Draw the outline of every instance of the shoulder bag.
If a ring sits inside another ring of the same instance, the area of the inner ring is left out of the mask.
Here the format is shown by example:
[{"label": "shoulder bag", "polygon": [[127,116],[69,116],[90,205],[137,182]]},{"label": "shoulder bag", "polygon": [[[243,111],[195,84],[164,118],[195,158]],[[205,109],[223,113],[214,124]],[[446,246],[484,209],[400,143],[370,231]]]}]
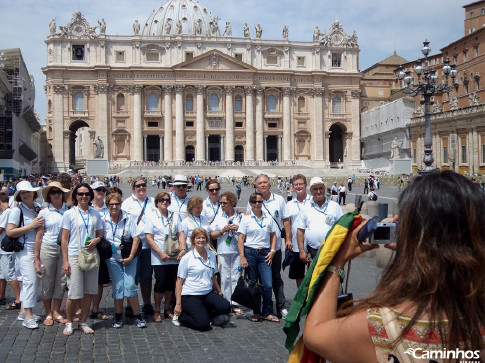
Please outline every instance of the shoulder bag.
[{"label": "shoulder bag", "polygon": [[271,213],[267,207],[265,205],[263,201],[263,206],[271,217],[272,217],[279,229],[281,234],[281,238],[284,239],[286,238],[286,235],[285,228],[280,228],[279,224],[275,218]]},{"label": "shoulder bag", "polygon": [[94,249],[91,251],[87,251],[86,248],[82,248],[78,220],[78,213],[76,213],[76,224],[78,239],[79,250],[78,263],[79,269],[82,271],[89,271],[94,269],[99,266],[99,255],[96,249]]},{"label": "shoulder bag", "polygon": [[[133,238],[130,233],[130,237],[125,237],[125,232],[124,234],[126,223],[126,218],[125,217],[124,222],[123,229],[121,237],[120,250],[122,259],[130,258],[129,257],[130,255],[132,250],[133,244]],[[141,241],[140,241],[136,252],[133,258],[138,257],[141,253],[142,249],[142,245]],[[139,217],[138,221],[139,223],[139,221],[141,217]]]},{"label": "shoulder bag", "polygon": [[[57,245],[61,246],[62,242],[62,229],[64,228],[60,228],[57,238]],[[67,206],[68,211],[71,207],[72,206]]]},{"label": "shoulder bag", "polygon": [[172,233],[173,229],[173,224],[174,216],[174,212],[170,218],[169,229],[169,233],[165,235],[164,246],[164,252],[168,255],[170,260],[176,260],[181,250],[180,246],[180,242],[179,242],[177,237]]},{"label": "shoulder bag", "polygon": [[[24,239],[24,243],[20,243],[19,238],[14,238],[8,237],[6,233],[1,242],[1,249],[5,252],[19,252],[24,249],[25,239],[25,234],[23,235]],[[18,227],[24,226],[23,212],[21,207],[19,207],[20,211],[20,218]]]},{"label": "shoulder bag", "polygon": [[[257,282],[253,283],[247,275],[247,270],[243,269],[238,280],[237,285],[231,297],[231,300],[248,308],[252,310],[258,310],[261,305],[261,300],[263,288],[262,285]],[[252,269],[253,273],[257,276],[252,266],[248,264],[248,268]]]}]

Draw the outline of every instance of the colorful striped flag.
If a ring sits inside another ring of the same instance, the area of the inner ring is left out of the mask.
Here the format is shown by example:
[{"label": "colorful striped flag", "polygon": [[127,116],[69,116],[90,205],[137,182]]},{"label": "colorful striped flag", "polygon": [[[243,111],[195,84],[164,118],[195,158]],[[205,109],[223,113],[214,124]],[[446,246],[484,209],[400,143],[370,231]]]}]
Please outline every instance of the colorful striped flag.
[{"label": "colorful striped flag", "polygon": [[290,351],[290,356],[288,362],[293,363],[316,362],[320,359],[325,363],[325,359],[306,349],[301,336],[296,345],[294,343],[300,331],[299,325],[301,317],[307,314],[311,308],[316,293],[327,268],[343,243],[349,231],[358,226],[361,220],[361,214],[356,210],[344,215],[339,219],[328,233],[325,239],[321,244],[318,251],[309,268],[295,296],[286,319],[285,325],[283,329],[287,336],[285,344],[286,348]]}]

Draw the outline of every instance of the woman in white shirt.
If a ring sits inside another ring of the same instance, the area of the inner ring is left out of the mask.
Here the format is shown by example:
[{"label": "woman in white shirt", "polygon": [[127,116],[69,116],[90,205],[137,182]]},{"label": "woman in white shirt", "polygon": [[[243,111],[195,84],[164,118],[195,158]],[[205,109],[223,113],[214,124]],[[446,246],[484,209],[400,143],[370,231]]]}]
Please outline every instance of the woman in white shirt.
[{"label": "woman in white shirt", "polygon": [[165,241],[169,234],[175,237],[176,229],[176,218],[174,219],[175,214],[167,209],[171,203],[171,198],[169,193],[165,192],[159,192],[155,198],[155,202],[156,209],[150,211],[149,217],[145,226],[145,233],[146,239],[151,248],[151,263],[153,267],[155,275],[154,296],[155,305],[154,308],[153,322],[162,322],[160,310],[163,297],[165,297],[164,310],[164,314],[165,318],[173,318],[170,305],[175,289],[175,283],[177,276],[177,270],[179,261],[185,253],[185,245],[181,247],[182,250],[176,259],[170,259],[165,250]]},{"label": "woman in white shirt", "polygon": [[[242,217],[238,231],[238,246],[241,266],[246,269],[249,265],[248,271],[249,277],[253,283],[257,282],[259,278],[263,285],[263,300],[262,319],[274,322],[279,322],[278,318],[270,314],[271,307],[272,287],[272,271],[271,266],[273,257],[276,253],[276,232],[279,232],[279,228],[272,217],[262,212],[263,197],[261,193],[255,192],[250,195],[249,202],[251,206],[251,213]],[[250,320],[256,322],[261,320],[261,306],[254,307],[254,315]]]},{"label": "woman in white shirt", "polygon": [[60,182],[55,181],[50,183],[47,187],[42,190],[42,195],[48,206],[40,211],[39,215],[45,219],[44,228],[39,228],[36,235],[35,252],[35,267],[37,274],[42,275],[42,288],[43,302],[46,315],[44,325],[51,326],[56,321],[62,324],[65,322],[60,310],[63,297],[66,290],[66,277],[63,270],[63,263],[61,249],[57,242],[58,237],[61,226],[63,215],[68,209],[65,202],[71,190],[63,188]]},{"label": "woman in white shirt", "polygon": [[196,228],[202,228],[208,232],[210,222],[208,220],[205,216],[201,214],[203,209],[203,199],[197,196],[195,196],[190,198],[187,205],[187,209],[188,215],[178,224],[177,231],[177,237],[181,244],[185,244],[188,252],[191,248],[191,238],[192,231]]},{"label": "woman in white shirt", "polygon": [[[240,264],[238,249],[238,241],[237,232],[242,215],[233,209],[237,204],[237,198],[235,194],[231,192],[224,192],[220,198],[222,213],[217,215],[210,227],[210,235],[212,239],[217,239],[218,268],[220,272],[221,285],[221,289],[224,297],[230,302],[232,294],[236,286],[240,274],[237,269]],[[237,314],[241,314],[244,312],[233,303],[233,311]]]},{"label": "woman in white shirt", "polygon": [[63,270],[67,277],[68,293],[68,299],[66,305],[66,309],[67,317],[64,331],[64,335],[71,335],[73,331],[72,323],[78,303],[81,303],[81,319],[80,328],[84,333],[93,334],[94,330],[88,326],[86,322],[93,296],[98,292],[98,272],[99,266],[88,271],[81,271],[78,264],[78,257],[80,252],[80,248],[84,248],[88,251],[94,250],[100,241],[103,234],[103,223],[100,215],[95,209],[90,207],[91,202],[94,198],[94,193],[89,184],[85,183],[81,183],[72,190],[72,198],[74,206],[63,215],[62,228],[62,242],[61,247],[63,259]]},{"label": "woman in white shirt", "polygon": [[[41,319],[34,315],[32,311],[37,301],[37,293],[39,282],[39,278],[36,273],[34,263],[34,251],[36,230],[43,227],[45,221],[43,217],[37,215],[40,210],[40,205],[34,202],[37,197],[37,192],[40,188],[33,188],[28,181],[22,181],[17,184],[15,193],[13,198],[19,205],[13,209],[9,215],[6,234],[11,238],[18,238],[20,243],[23,244],[23,250],[15,253],[16,263],[19,267],[22,278],[22,284],[20,298],[22,305],[21,312],[18,319],[23,321],[22,325],[27,328],[32,329],[38,328],[37,320]],[[21,211],[23,216],[21,217]]]},{"label": "woman in white shirt", "polygon": [[[176,304],[174,312],[179,318],[180,323],[190,328],[201,331],[206,331],[210,329],[210,321],[212,318],[217,326],[216,320],[223,324],[230,319],[225,315],[230,314],[231,308],[230,303],[222,297],[222,293],[217,280],[216,274],[218,270],[215,256],[213,252],[205,249],[209,238],[206,230],[202,228],[197,228],[192,231],[191,238],[193,249],[186,254],[181,260],[178,269],[176,287]],[[220,316],[226,316],[224,319],[214,319]]]}]

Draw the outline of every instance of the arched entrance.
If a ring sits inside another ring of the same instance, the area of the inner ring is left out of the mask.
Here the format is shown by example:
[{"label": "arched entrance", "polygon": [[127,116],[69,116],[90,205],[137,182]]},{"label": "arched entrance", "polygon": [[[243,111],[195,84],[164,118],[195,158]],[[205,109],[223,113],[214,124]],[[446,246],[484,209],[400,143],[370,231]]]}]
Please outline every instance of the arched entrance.
[{"label": "arched entrance", "polygon": [[243,146],[239,145],[238,144],[235,148],[235,161],[238,162],[243,162],[244,160],[244,150]]},{"label": "arched entrance", "polygon": [[333,124],[330,128],[329,143],[329,161],[333,163],[344,162],[344,140],[343,135],[345,131],[341,125],[337,124]]},{"label": "arched entrance", "polygon": [[221,159],[221,140],[219,135],[209,135],[208,140],[209,161],[220,161]]},{"label": "arched entrance", "polygon": [[158,135],[147,135],[146,140],[146,148],[147,152],[146,159],[148,161],[152,161],[159,162],[160,160],[160,136]]},{"label": "arched entrance", "polygon": [[266,137],[266,161],[278,161],[278,136],[274,135],[271,135]]},{"label": "arched entrance", "polygon": [[[70,125],[69,130],[70,131],[69,138],[69,168],[75,171],[85,168],[85,160],[94,156],[92,152],[93,148],[92,143],[89,132],[89,124],[82,120],[76,120]],[[105,158],[107,153],[106,144],[105,146]],[[76,148],[76,139],[79,144]]]},{"label": "arched entrance", "polygon": [[185,149],[185,161],[190,162],[194,161],[195,159],[195,150],[194,146],[190,145],[187,145]]}]

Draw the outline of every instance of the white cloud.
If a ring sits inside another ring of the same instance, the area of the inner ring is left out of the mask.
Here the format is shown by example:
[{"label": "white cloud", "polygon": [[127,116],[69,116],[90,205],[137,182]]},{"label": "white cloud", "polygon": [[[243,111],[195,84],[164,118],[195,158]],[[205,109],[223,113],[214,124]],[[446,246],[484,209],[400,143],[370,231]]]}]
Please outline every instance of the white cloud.
[{"label": "white cloud", "polygon": [[[293,41],[311,41],[314,26],[318,25],[321,31],[328,31],[334,20],[338,19],[350,35],[355,30],[359,39],[360,52],[360,69],[362,70],[391,55],[395,49],[399,54],[410,61],[421,56],[422,41],[426,38],[431,42],[432,54],[439,52],[440,48],[456,40],[464,35],[464,10],[462,6],[473,1],[439,0],[331,0],[244,0],[200,0],[201,4],[221,19],[219,24],[221,28],[226,21],[231,21],[234,37],[242,36],[242,25],[247,22],[254,37],[254,26],[260,22],[263,29],[263,39],[282,39],[282,29],[285,24],[289,26],[289,39]],[[95,0],[72,1],[58,0],[0,0],[1,48],[20,48],[29,71],[34,75],[36,82],[36,108],[43,121],[45,117],[45,96],[43,89],[45,78],[40,69],[46,65],[46,49],[44,41],[48,35],[48,25],[51,19],[55,18],[58,25],[66,25],[70,20],[73,13],[79,6],[91,26],[97,25],[97,21],[104,17],[107,24],[107,34],[131,35],[133,21],[137,18],[142,25],[154,9],[159,7],[163,1],[151,0],[106,0],[102,2]]]}]

